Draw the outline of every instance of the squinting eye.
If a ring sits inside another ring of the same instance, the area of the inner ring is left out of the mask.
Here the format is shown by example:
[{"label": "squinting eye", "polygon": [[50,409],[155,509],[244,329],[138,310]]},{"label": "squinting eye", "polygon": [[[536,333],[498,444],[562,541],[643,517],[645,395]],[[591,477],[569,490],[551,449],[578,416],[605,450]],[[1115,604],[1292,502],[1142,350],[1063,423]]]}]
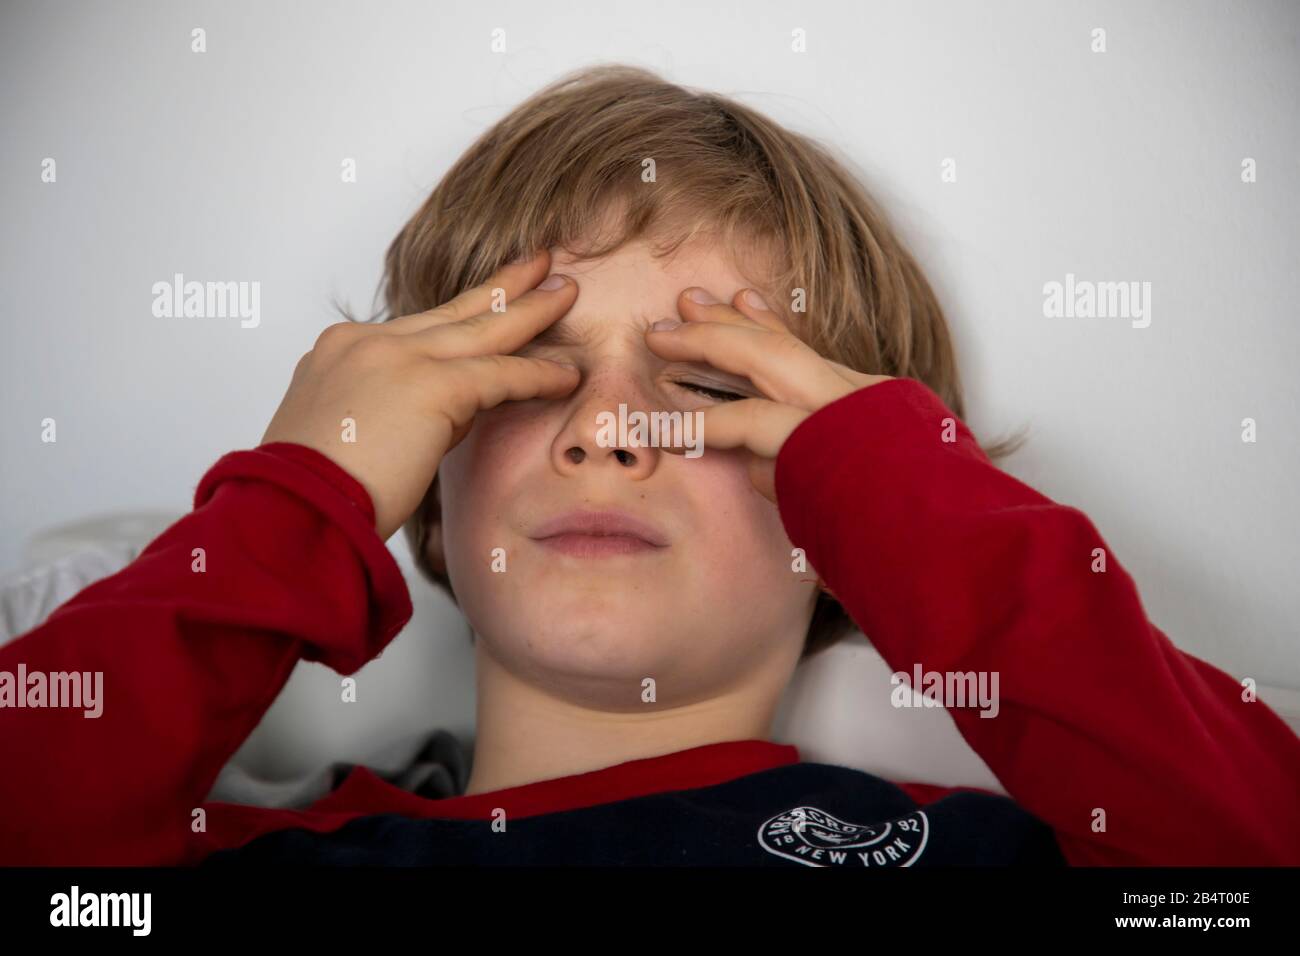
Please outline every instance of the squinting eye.
[{"label": "squinting eye", "polygon": [[689,389],[721,401],[734,401],[743,400],[746,396],[689,382],[674,382],[678,386]]}]

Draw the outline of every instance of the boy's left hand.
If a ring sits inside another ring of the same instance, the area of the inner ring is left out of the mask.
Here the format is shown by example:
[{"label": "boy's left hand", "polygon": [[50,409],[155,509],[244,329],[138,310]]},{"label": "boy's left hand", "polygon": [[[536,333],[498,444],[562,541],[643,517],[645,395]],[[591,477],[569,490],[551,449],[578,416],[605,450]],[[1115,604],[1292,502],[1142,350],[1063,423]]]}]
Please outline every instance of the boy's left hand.
[{"label": "boy's left hand", "polygon": [[[746,378],[768,398],[747,398],[703,408],[703,445],[719,449],[746,448],[753,454],[749,470],[750,479],[758,491],[775,504],[775,459],[786,439],[805,418],[826,405],[864,387],[889,380],[890,376],[864,374],[823,357],[795,336],[775,313],[752,302],[744,288],[727,304],[713,300],[711,304],[698,303],[690,294],[703,291],[695,286],[679,295],[678,310],[682,323],[669,330],[648,329],[645,340],[652,351],[668,360],[705,363],[723,371]],[[664,448],[677,454],[684,450]]]}]

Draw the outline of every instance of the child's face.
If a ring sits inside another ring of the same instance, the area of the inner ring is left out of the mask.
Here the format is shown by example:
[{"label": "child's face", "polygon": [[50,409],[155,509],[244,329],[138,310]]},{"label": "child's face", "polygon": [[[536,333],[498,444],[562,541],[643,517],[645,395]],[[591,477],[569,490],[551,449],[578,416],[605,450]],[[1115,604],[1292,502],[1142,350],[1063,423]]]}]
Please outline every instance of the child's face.
[{"label": "child's face", "polygon": [[[676,301],[685,287],[701,286],[725,303],[751,284],[710,246],[684,246],[670,259],[655,259],[645,245],[632,242],[604,259],[582,263],[553,249],[551,271],[570,274],[580,286],[576,303],[556,324],[589,335],[582,344],[556,345],[536,341],[516,354],[571,360],[582,374],[577,388],[563,399],[509,402],[477,415],[469,435],[446,456],[440,467],[441,545],[459,604],[487,652],[514,673],[580,703],[628,711],[642,706],[642,680],[654,678],[658,705],[703,700],[755,682],[779,691],[797,662],[814,605],[814,573],[791,571],[792,549],[775,506],[754,489],[747,474],[748,452],[707,449],[694,459],[653,447],[618,448],[598,445],[599,413],[671,411],[692,412],[722,402],[676,383],[689,382],[755,397],[762,395],[747,381],[708,367],[666,362],[645,345],[644,330],[659,318],[677,317]],[[544,522],[576,509],[618,509],[656,527],[668,544],[627,554],[587,557],[558,552],[531,537]],[[504,552],[505,572],[492,571],[497,548]]]}]

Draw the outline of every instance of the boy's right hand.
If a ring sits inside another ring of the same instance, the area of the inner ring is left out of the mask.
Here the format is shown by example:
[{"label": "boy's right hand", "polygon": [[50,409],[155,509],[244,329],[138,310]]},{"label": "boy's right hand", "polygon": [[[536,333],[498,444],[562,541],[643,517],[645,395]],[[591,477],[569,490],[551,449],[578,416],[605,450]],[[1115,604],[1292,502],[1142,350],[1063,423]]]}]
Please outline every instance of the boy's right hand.
[{"label": "boy's right hand", "polygon": [[[373,501],[378,534],[385,541],[415,512],[433,480],[442,457],[465,437],[477,412],[510,400],[564,397],[578,384],[577,368],[545,359],[511,356],[570,309],[577,296],[577,283],[567,276],[555,290],[537,284],[549,272],[550,256],[546,251],[501,268],[486,281],[434,309],[376,324],[344,322],[328,326],[296,367],[288,390],[261,442],[293,442],[315,449],[333,460],[361,483]],[[355,422],[348,442],[345,418]]]}]

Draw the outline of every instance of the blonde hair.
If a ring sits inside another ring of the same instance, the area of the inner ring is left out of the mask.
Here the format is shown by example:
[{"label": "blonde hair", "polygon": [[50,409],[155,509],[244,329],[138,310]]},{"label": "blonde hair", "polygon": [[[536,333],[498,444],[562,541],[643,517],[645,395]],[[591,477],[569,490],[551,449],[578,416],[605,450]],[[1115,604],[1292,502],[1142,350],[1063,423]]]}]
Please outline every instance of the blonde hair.
[{"label": "blonde hair", "polygon": [[[655,254],[668,255],[703,228],[764,245],[776,253],[759,289],[800,338],[820,354],[862,372],[914,378],[928,385],[959,418],[965,410],[950,332],[938,302],[922,271],[862,187],[822,146],[727,98],[674,85],[644,68],[604,64],[568,74],[533,95],[483,134],[458,160],[390,245],[386,257],[383,319],[428,310],[486,279],[504,263],[541,248],[582,249],[582,259],[598,258],[637,238],[662,237]],[[429,563],[428,534],[437,506],[437,479],[405,529],[416,563],[428,578],[456,599],[445,572]],[[834,643],[855,627],[835,598],[821,593],[802,650],[805,658]],[[792,290],[803,290],[805,311],[790,308]],[[655,161],[653,182],[642,180],[647,159]]]}]

